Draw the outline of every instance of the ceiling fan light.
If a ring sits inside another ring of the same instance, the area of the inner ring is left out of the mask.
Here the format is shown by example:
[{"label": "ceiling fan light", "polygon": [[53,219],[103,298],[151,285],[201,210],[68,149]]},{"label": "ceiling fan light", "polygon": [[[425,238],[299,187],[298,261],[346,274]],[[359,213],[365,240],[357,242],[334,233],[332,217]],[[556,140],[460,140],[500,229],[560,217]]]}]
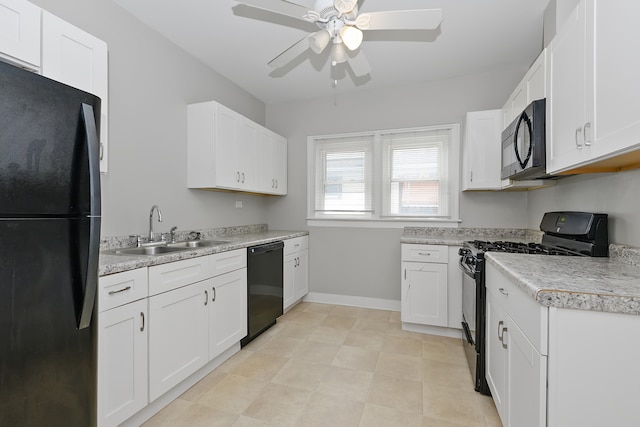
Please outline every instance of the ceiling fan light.
[{"label": "ceiling fan light", "polygon": [[355,27],[346,25],[340,30],[340,36],[343,42],[348,49],[352,51],[357,49],[361,44],[363,39],[363,35],[362,31]]},{"label": "ceiling fan light", "polygon": [[309,39],[309,44],[311,49],[317,54],[321,53],[326,47],[331,39],[331,33],[327,30],[320,30],[313,34]]},{"label": "ceiling fan light", "polygon": [[347,61],[347,55],[344,44],[342,43],[334,43],[333,47],[332,56],[332,65],[334,66],[340,63],[343,63]]}]

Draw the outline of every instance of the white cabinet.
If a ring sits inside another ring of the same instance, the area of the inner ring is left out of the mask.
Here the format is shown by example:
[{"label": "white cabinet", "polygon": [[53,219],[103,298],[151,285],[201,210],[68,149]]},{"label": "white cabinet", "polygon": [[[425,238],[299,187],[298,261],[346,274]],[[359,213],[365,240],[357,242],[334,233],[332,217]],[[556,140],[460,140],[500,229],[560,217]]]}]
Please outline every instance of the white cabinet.
[{"label": "white cabinet", "polygon": [[207,280],[178,288],[149,298],[149,399],[153,401],[178,384],[208,362],[208,305],[209,301],[207,293],[211,281]]},{"label": "white cabinet", "polygon": [[407,323],[438,326],[448,326],[448,246],[403,244],[402,249],[401,307],[401,321]]},{"label": "white cabinet", "polygon": [[100,171],[106,173],[108,169],[107,145],[108,141],[108,62],[107,44],[101,40],[85,32],[63,20],[43,10],[42,15],[42,75],[95,95],[101,98],[101,114],[99,119],[100,133]]},{"label": "white cabinet", "polygon": [[[220,189],[250,192],[261,192],[269,194],[285,194],[267,184],[273,179],[278,179],[273,170],[277,167],[286,171],[286,156],[282,156],[282,138],[276,144],[269,138],[268,145],[278,151],[267,154],[261,148],[265,128],[253,122],[245,117],[214,101],[188,105],[188,169],[187,184],[189,188]],[[261,167],[270,178],[262,183]],[[272,165],[276,160],[279,165]],[[285,158],[285,165],[281,164]],[[267,186],[269,191],[264,191]],[[282,182],[286,182],[286,176]]]},{"label": "white cabinet", "polygon": [[247,272],[245,268],[215,277],[207,282],[210,301],[209,312],[209,360],[213,359],[238,342],[247,335]]},{"label": "white cabinet", "polygon": [[547,164],[550,171],[556,173],[596,172],[615,171],[638,166],[638,151],[640,144],[640,118],[637,113],[640,108],[640,87],[637,82],[637,76],[640,71],[640,59],[635,55],[625,55],[618,52],[629,52],[636,48],[640,30],[637,26],[634,18],[640,11],[640,4],[615,2],[599,0],[583,0],[577,6],[551,43],[549,82],[551,103],[548,113]]},{"label": "white cabinet", "polygon": [[98,426],[114,426],[118,425],[146,406],[148,402],[148,344],[147,269],[143,268],[132,271],[101,277],[99,281],[98,354]]},{"label": "white cabinet", "polygon": [[0,59],[36,70],[40,67],[40,61],[41,41],[40,37],[41,15],[41,9],[29,2],[24,0],[0,0]]},{"label": "white cabinet", "polygon": [[486,304],[486,357],[487,369],[486,378],[503,425],[509,427],[547,426],[547,363],[548,309],[538,304],[512,283],[492,265],[487,265],[486,272],[487,299]]},{"label": "white cabinet", "polygon": [[519,116],[530,103],[536,100],[546,98],[546,84],[547,74],[546,70],[547,60],[547,51],[545,48],[536,59],[532,65],[511,95],[503,108],[503,129]]},{"label": "white cabinet", "polygon": [[262,128],[259,135],[259,148],[260,152],[259,163],[259,184],[260,192],[266,194],[283,195],[287,195],[287,140],[283,137],[265,128]]},{"label": "white cabinet", "polygon": [[501,135],[503,128],[503,110],[487,110],[489,111],[467,112],[465,125],[466,132],[463,150],[463,191],[472,190],[498,190],[502,188],[501,171]]},{"label": "white cabinet", "polygon": [[308,266],[309,262],[308,253],[308,235],[296,238],[284,240],[283,260],[284,264],[283,279],[284,283],[283,298],[283,308],[285,311],[295,303],[303,298],[309,291]]}]

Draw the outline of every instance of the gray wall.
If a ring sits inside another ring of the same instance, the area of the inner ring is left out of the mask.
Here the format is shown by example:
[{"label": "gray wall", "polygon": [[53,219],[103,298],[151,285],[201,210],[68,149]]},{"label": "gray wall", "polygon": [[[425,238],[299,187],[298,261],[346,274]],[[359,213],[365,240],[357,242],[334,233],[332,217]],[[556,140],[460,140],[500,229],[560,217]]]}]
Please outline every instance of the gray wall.
[{"label": "gray wall", "polygon": [[[145,233],[148,227],[148,213],[154,203],[162,208],[164,223],[156,225],[156,231],[168,231],[172,225],[185,229],[266,223],[265,198],[251,195],[241,195],[186,189],[186,104],[214,99],[224,104],[259,123],[264,123],[265,107],[263,103],[189,55],[108,0],[31,0],[37,5],[108,43],[109,51],[109,100],[110,104],[109,151],[109,173],[102,178],[103,200],[103,236]],[[235,200],[243,201],[243,209],[235,209]]]},{"label": "gray wall", "polygon": [[[306,150],[307,136],[356,131],[397,128],[446,123],[462,123],[466,112],[471,111],[500,108],[526,70],[503,67],[492,72],[413,86],[374,91],[365,91],[311,100],[267,105],[267,126],[289,138],[289,158],[288,197],[269,199],[268,221],[272,229],[306,229]],[[312,292],[316,292],[396,300],[400,299],[399,273],[401,229],[310,227],[310,284]],[[525,192],[511,192],[499,193],[484,192],[480,193],[462,193],[460,201],[462,227],[526,227],[527,197]]]},{"label": "gray wall", "polygon": [[640,169],[625,172],[605,174],[592,174],[575,176],[559,179],[556,186],[529,192],[528,228],[538,229],[544,211],[567,210],[609,213],[609,228],[610,242],[640,247],[640,193],[639,189],[640,177]]}]

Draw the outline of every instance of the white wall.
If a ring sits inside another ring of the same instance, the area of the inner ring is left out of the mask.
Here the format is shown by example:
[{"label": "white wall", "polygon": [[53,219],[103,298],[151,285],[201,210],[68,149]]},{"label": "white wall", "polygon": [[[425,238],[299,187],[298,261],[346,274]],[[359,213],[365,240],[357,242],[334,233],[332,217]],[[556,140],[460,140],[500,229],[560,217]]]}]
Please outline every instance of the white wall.
[{"label": "white wall", "polygon": [[560,179],[556,186],[538,190],[529,193],[528,228],[539,229],[539,224],[544,212],[566,210],[594,212],[609,214],[609,238],[610,242],[640,247],[640,189],[638,183],[640,183],[640,169],[618,173],[579,175]]},{"label": "white wall", "polygon": [[[109,94],[110,112],[109,147],[109,173],[102,178],[103,200],[102,236],[146,233],[148,226],[148,215],[152,204],[158,204],[163,211],[164,223],[155,225],[155,231],[168,231],[173,224],[183,230],[197,228],[266,223],[265,198],[251,195],[240,195],[186,189],[186,107],[188,103],[214,99],[260,123],[264,123],[265,107],[263,103],[189,55],[108,0],[33,0],[33,3],[107,42],[109,49]],[[235,209],[235,200],[243,201],[244,209]]]},{"label": "white wall", "polygon": [[[289,158],[288,197],[269,199],[268,222],[273,229],[306,229],[306,150],[307,136],[367,130],[388,129],[447,123],[462,123],[466,112],[471,111],[500,108],[526,70],[503,67],[485,74],[455,78],[448,80],[376,91],[361,91],[346,95],[329,96],[325,98],[267,105],[267,126],[289,139]],[[310,284],[312,292],[317,292],[398,300],[400,296],[399,273],[401,229],[375,229],[310,227]],[[527,193],[508,192],[502,193],[463,193],[460,202],[462,227],[526,227]]]}]

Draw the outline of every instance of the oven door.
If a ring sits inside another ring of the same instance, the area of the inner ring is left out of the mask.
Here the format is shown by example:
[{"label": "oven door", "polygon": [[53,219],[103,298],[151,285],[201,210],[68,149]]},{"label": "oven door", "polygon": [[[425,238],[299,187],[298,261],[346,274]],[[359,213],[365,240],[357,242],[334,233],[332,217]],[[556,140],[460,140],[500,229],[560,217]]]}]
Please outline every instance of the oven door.
[{"label": "oven door", "polygon": [[477,274],[471,267],[460,261],[460,266],[464,273],[463,275],[462,298],[462,309],[463,319],[462,326],[466,340],[470,345],[475,347],[476,341],[476,318],[477,284],[476,280]]}]

